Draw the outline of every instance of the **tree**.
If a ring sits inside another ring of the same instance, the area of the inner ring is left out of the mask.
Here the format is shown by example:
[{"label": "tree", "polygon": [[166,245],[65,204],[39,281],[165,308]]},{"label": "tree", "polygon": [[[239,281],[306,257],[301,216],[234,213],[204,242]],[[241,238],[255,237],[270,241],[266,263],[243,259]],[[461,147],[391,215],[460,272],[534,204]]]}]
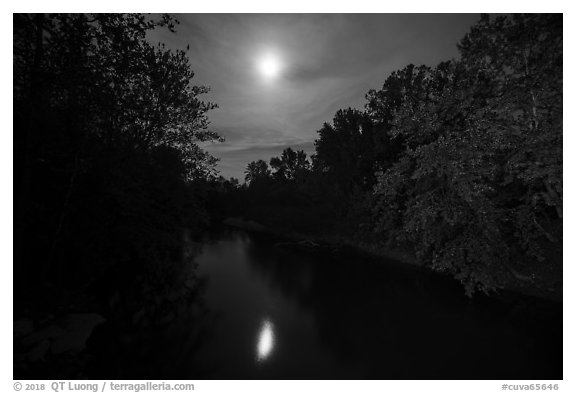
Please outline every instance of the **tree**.
[{"label": "tree", "polygon": [[287,180],[288,181],[294,181],[301,180],[310,168],[310,163],[305,152],[303,150],[295,151],[289,147],[283,150],[281,157],[274,157],[270,159],[270,167],[274,170],[273,175],[274,179],[281,181]]},{"label": "tree", "polygon": [[392,141],[385,127],[377,122],[366,113],[350,108],[346,110],[340,110],[336,113],[332,124],[326,123],[318,132],[318,138],[315,142],[316,152],[313,159],[314,170],[317,176],[323,178],[331,190],[327,193],[333,196],[335,202],[344,214],[352,208],[351,200],[354,199],[363,205],[365,196],[369,193],[375,182],[375,172],[380,168],[387,167],[396,157],[399,144]]},{"label": "tree", "polygon": [[[16,199],[16,241],[18,262],[46,261],[43,270],[54,272],[72,260],[83,260],[71,250],[73,244],[83,251],[128,253],[131,246],[142,251],[156,243],[141,244],[150,236],[159,242],[182,224],[196,229],[205,218],[200,182],[214,175],[215,159],[197,145],[199,141],[219,140],[218,135],[208,129],[207,112],[215,105],[199,100],[207,88],[191,84],[193,74],[186,52],[168,50],[162,45],[155,46],[146,40],[147,32],[158,27],[174,31],[177,21],[167,15],[156,19],[140,14],[62,14],[36,15],[14,14],[14,116]],[[127,256],[100,255],[102,260],[121,260]],[[35,241],[37,250],[29,250],[22,240]],[[144,259],[153,257],[152,253],[147,257],[139,252],[132,252]],[[133,233],[142,233],[139,239]]]},{"label": "tree", "polygon": [[523,182],[530,190],[524,200],[533,207],[548,206],[555,209],[558,217],[562,218],[562,31],[562,16],[558,14],[529,14],[506,17],[502,16],[492,19],[487,15],[483,15],[481,20],[462,41],[459,46],[464,64],[480,79],[487,80],[486,105],[497,128],[508,131],[498,133],[507,153],[505,165],[509,176]]},{"label": "tree", "polygon": [[249,184],[257,183],[263,180],[270,178],[270,170],[267,163],[263,160],[258,160],[249,163],[246,169],[245,174],[245,181]]},{"label": "tree", "polygon": [[[544,250],[552,247],[562,228],[553,219],[561,219],[561,175],[562,171],[561,118],[561,88],[557,78],[561,71],[561,42],[558,17],[546,16],[528,16],[499,17],[492,21],[486,15],[461,42],[462,61],[445,63],[429,71],[420,93],[403,96],[392,120],[392,136],[403,139],[406,149],[399,161],[380,175],[375,190],[375,210],[380,230],[399,241],[407,241],[416,248],[419,257],[436,269],[451,272],[466,285],[469,294],[478,289],[489,290],[500,286],[511,264],[519,259],[545,261]],[[554,218],[546,207],[557,208]]]},{"label": "tree", "polygon": [[[207,130],[208,122],[206,112],[215,106],[210,103],[203,103],[198,97],[209,90],[205,87],[191,85],[193,75],[186,52],[168,50],[161,44],[155,47],[145,39],[147,31],[159,27],[167,27],[173,31],[176,21],[167,15],[156,21],[140,14],[59,14],[33,18],[27,15],[15,15],[15,98],[18,109],[28,108],[32,99],[38,100],[52,112],[56,112],[68,130],[66,138],[76,140],[78,145],[83,144],[88,134],[96,136],[112,147],[116,144],[126,144],[144,150],[161,145],[173,147],[179,151],[188,169],[190,180],[213,173],[214,159],[198,147],[197,141],[219,140],[219,135]],[[38,37],[33,42],[32,31]],[[19,111],[17,115],[27,116]],[[39,108],[36,112],[45,113]]]}]

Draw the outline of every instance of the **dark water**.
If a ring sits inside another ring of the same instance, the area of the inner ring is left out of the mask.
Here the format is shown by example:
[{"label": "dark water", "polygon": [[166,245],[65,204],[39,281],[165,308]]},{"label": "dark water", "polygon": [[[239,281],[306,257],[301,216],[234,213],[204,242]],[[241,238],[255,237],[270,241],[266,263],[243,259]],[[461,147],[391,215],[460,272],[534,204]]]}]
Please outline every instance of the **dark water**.
[{"label": "dark water", "polygon": [[497,300],[481,297],[472,301],[464,296],[463,289],[453,280],[389,261],[376,261],[353,253],[309,250],[304,248],[279,247],[270,237],[238,231],[227,231],[207,240],[198,259],[199,274],[208,280],[204,296],[213,324],[195,357],[204,366],[206,379],[562,379],[562,322],[561,305],[525,298],[508,296]]}]

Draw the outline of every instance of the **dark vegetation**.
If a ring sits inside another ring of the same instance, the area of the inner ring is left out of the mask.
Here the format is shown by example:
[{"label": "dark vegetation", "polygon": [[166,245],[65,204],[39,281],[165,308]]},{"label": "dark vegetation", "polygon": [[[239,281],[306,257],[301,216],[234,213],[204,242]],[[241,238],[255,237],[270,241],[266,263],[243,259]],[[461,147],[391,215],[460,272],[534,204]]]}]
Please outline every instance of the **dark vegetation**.
[{"label": "dark vegetation", "polygon": [[513,289],[548,297],[561,298],[562,266],[562,15],[536,15],[490,16],[485,15],[459,43],[460,59],[443,62],[435,67],[409,65],[391,74],[380,90],[369,90],[364,111],[353,109],[338,110],[331,124],[326,122],[318,132],[314,154],[308,159],[303,151],[284,150],[281,157],[251,162],[246,169],[246,184],[240,187],[227,183],[228,196],[225,214],[242,216],[278,231],[323,240],[353,244],[375,252],[409,254],[420,264],[450,274],[463,283],[468,294],[478,291],[490,292],[502,288]]},{"label": "dark vegetation", "polygon": [[[156,20],[144,15],[41,15],[14,14],[15,261],[14,265],[15,337],[28,336],[15,344],[15,373],[21,377],[77,377],[79,370],[92,370],[88,376],[98,377],[100,372],[119,378],[138,375],[116,367],[109,359],[116,358],[121,368],[123,348],[140,346],[138,338],[130,333],[162,324],[177,317],[179,310],[195,302],[201,287],[189,263],[194,253],[194,239],[209,222],[206,199],[215,171],[215,159],[198,147],[197,142],[221,139],[216,133],[207,130],[207,112],[214,106],[199,99],[207,88],[190,84],[193,74],[185,52],[168,50],[162,45],[155,46],[146,41],[146,32],[156,28],[174,29],[177,21],[167,15]],[[89,358],[66,357],[60,347],[70,347],[78,352],[91,343],[81,339],[74,342],[70,337],[87,335],[101,317],[108,321],[99,335],[92,335],[95,350]],[[55,370],[35,369],[30,362],[50,358]],[[145,375],[167,376],[161,370],[141,368],[137,371]],[[71,334],[60,335],[62,327],[73,329]],[[140,353],[143,360],[150,354]],[[180,340],[179,350],[186,345]]]}]

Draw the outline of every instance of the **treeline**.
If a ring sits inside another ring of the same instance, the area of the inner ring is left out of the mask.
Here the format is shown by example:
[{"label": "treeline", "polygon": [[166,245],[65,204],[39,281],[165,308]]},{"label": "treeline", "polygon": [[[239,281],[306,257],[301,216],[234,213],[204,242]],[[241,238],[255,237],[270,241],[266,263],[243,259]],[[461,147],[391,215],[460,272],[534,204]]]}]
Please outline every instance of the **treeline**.
[{"label": "treeline", "polygon": [[[313,156],[308,160],[305,153],[286,149],[280,157],[250,163],[246,170],[246,185],[234,192],[243,204],[239,210],[255,215],[259,206],[287,204],[306,206],[312,215],[326,206],[332,218],[322,224],[336,225],[351,236],[390,248],[409,250],[423,263],[434,269],[451,273],[464,284],[468,293],[502,287],[510,276],[524,280],[533,280],[535,275],[555,264],[561,270],[562,232],[562,14],[484,16],[458,44],[461,59],[443,62],[435,67],[409,65],[391,74],[380,89],[367,92],[365,110],[347,109],[337,111],[332,123],[325,123],[319,131]],[[266,213],[273,216],[273,208]]]},{"label": "treeline", "polygon": [[[31,308],[67,307],[70,299],[41,305],[42,298],[54,300],[52,291],[76,290],[80,297],[89,293],[104,301],[119,297],[126,300],[116,313],[126,319],[143,307],[165,314],[176,304],[174,296],[169,303],[158,296],[168,287],[177,288],[175,280],[184,281],[182,258],[186,234],[193,237],[209,220],[206,201],[210,181],[215,177],[215,159],[198,147],[198,142],[221,139],[216,133],[207,130],[207,112],[215,106],[198,98],[208,89],[191,83],[194,74],[185,51],[173,51],[146,41],[147,32],[159,28],[174,30],[178,22],[167,15],[156,19],[138,14],[31,14],[14,14],[14,54],[15,260],[15,290],[16,312]],[[99,312],[114,313],[107,302]]]}]

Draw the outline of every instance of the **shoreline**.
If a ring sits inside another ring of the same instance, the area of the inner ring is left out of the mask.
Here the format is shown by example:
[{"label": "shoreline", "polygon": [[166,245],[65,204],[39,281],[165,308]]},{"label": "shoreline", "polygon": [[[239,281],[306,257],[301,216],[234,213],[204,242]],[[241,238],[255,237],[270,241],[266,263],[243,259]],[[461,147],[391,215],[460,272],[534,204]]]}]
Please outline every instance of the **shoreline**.
[{"label": "shoreline", "polygon": [[[372,244],[355,242],[343,236],[310,234],[284,231],[276,228],[266,226],[253,220],[240,217],[227,217],[220,222],[226,226],[244,230],[272,235],[288,241],[277,244],[294,247],[327,248],[344,247],[365,256],[376,259],[386,259],[390,262],[418,268],[430,272],[440,273],[419,262],[415,257],[406,252],[395,250],[385,250]],[[499,298],[509,294],[526,296],[557,303],[563,303],[562,293],[551,292],[533,285],[527,285],[524,281],[517,279],[512,281],[495,292],[488,294],[489,297]]]}]

